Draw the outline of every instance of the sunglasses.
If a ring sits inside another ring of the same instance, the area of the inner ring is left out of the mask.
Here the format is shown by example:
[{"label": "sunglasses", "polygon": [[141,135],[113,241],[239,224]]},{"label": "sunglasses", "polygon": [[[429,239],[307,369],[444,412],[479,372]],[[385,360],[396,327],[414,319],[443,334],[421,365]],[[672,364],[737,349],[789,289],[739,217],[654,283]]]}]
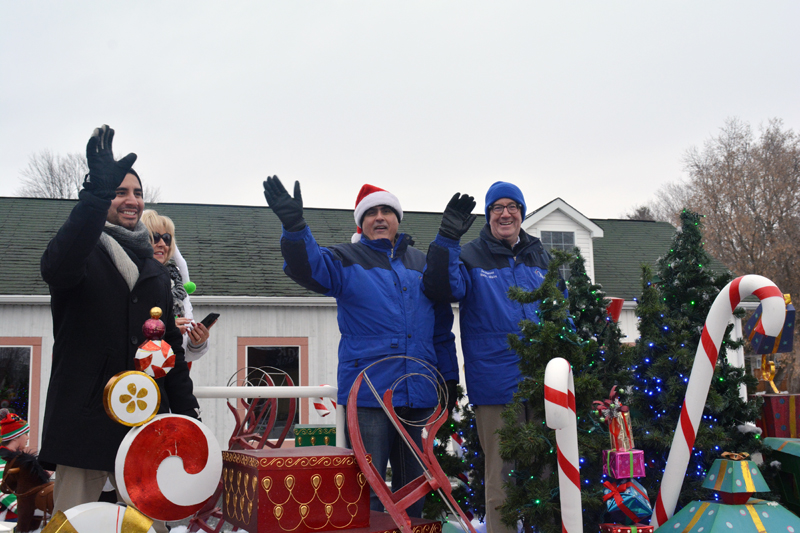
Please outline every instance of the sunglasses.
[{"label": "sunglasses", "polygon": [[163,239],[165,245],[170,247],[172,240],[172,236],[168,233],[160,234],[156,232],[152,232],[153,243],[155,244],[159,242],[159,241]]}]

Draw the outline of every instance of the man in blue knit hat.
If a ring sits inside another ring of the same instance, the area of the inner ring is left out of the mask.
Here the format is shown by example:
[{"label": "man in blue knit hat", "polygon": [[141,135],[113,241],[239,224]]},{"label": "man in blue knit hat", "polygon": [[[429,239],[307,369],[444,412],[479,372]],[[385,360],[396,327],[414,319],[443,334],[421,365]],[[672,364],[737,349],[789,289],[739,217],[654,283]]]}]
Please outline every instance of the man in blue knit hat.
[{"label": "man in blue knit hat", "polygon": [[523,305],[506,297],[509,288],[515,285],[532,292],[542,284],[551,258],[539,239],[524,232],[520,227],[527,211],[522,191],[514,184],[498,181],[489,188],[485,200],[486,225],[482,229],[479,237],[461,247],[460,240],[477,216],[470,213],[476,205],[470,196],[455,194],[445,210],[438,235],[429,248],[424,283],[426,296],[439,301],[460,301],[460,327],[468,397],[474,407],[480,443],[485,453],[486,533],[517,532],[517,526],[509,527],[502,523],[499,509],[506,497],[503,484],[514,466],[500,459],[498,430],[503,426],[501,414],[511,399],[522,376],[518,366],[519,356],[508,347],[507,335],[520,332],[519,323],[524,318],[538,323],[538,302]]}]

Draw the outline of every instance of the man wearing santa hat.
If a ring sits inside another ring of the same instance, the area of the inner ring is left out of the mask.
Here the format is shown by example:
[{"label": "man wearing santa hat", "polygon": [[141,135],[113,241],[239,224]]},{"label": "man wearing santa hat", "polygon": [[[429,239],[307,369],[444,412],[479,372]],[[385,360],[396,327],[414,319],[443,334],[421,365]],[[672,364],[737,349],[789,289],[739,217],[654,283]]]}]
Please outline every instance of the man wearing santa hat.
[{"label": "man wearing santa hat", "polygon": [[[275,175],[264,182],[264,197],[283,225],[281,248],[287,275],[303,287],[336,299],[341,337],[338,352],[338,403],[345,406],[353,383],[361,372],[378,362],[365,373],[380,396],[391,387],[394,391],[393,404],[399,417],[409,422],[426,421],[438,401],[437,388],[426,377],[432,373],[411,357],[437,367],[447,384],[450,410],[455,402],[455,387],[458,377],[454,340],[451,330],[453,315],[449,304],[435,304],[423,294],[422,275],[425,265],[425,254],[414,248],[411,236],[397,232],[404,215],[399,200],[392,193],[368,184],[361,187],[353,214],[357,230],[349,243],[326,247],[318,245],[304,219],[299,182],[295,182],[293,198]],[[392,487],[394,491],[423,474],[419,462],[402,440],[383,411],[379,399],[365,386],[360,388],[357,402],[359,426],[366,452],[372,454],[372,463],[384,478],[389,461],[392,466]],[[405,429],[421,448],[421,425],[404,423]],[[423,499],[407,509],[409,516],[421,517]],[[371,509],[381,511],[384,507],[373,492],[371,496]],[[401,376],[410,376],[396,384]]]}]

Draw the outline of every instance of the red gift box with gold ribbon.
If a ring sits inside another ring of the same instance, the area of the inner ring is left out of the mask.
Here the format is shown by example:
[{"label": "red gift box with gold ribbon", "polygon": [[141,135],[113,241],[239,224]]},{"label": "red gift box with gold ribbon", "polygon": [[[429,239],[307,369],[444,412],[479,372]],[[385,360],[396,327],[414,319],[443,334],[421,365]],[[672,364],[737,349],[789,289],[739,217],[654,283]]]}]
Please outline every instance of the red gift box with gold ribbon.
[{"label": "red gift box with gold ribbon", "polygon": [[761,418],[756,421],[756,425],[762,429],[765,437],[775,437],[796,438],[800,437],[800,395],[790,394],[765,394],[763,397],[764,401]]},{"label": "red gift box with gold ribbon", "polygon": [[266,532],[275,533],[285,532],[300,533],[351,529],[368,527],[370,521],[369,498],[369,486],[355,459],[352,450],[328,446],[230,451],[223,452],[223,490],[222,507],[224,518],[233,525],[250,533]]},{"label": "red gift box with gold ribbon", "polygon": [[630,525],[625,525],[609,523],[600,524],[600,529],[601,533],[654,533],[654,526],[640,524]]}]

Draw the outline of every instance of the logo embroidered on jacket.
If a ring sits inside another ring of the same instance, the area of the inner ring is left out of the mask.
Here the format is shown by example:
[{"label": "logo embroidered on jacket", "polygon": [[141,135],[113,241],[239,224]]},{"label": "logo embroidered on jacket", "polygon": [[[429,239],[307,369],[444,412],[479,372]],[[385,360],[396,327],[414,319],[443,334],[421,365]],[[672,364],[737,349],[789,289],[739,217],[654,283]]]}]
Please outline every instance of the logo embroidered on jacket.
[{"label": "logo embroidered on jacket", "polygon": [[486,271],[482,269],[480,269],[480,275],[483,277],[490,279],[496,279],[497,275],[495,271]]}]

